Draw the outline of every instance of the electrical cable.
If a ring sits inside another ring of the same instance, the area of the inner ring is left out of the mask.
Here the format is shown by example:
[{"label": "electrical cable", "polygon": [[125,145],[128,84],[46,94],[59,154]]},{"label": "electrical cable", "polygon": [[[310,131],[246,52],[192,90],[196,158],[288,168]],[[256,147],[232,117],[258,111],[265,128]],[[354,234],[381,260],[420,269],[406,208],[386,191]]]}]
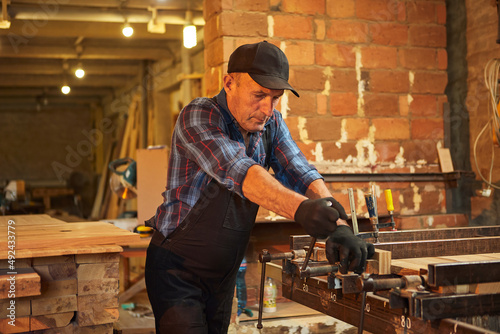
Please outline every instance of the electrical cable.
[{"label": "electrical cable", "polygon": [[482,180],[488,185],[488,189],[494,188],[499,190],[500,188],[492,183],[492,179],[494,163],[494,149],[495,151],[494,142],[494,138],[492,138],[491,147],[491,163],[489,173],[489,181],[484,177],[480,171],[477,156],[477,145],[480,138],[488,127],[491,127],[492,136],[496,136],[496,140],[500,143],[500,116],[498,109],[499,102],[497,98],[498,80],[500,68],[500,59],[493,58],[485,65],[484,74],[485,84],[488,89],[489,95],[488,113],[489,119],[488,121],[477,136],[474,143],[473,152],[476,168]]}]

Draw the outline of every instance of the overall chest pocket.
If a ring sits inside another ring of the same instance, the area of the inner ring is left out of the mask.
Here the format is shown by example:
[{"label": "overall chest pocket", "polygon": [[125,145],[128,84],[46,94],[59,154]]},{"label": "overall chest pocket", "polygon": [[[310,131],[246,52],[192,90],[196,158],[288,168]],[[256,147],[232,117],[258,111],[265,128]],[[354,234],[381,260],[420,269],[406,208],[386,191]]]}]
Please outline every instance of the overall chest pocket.
[{"label": "overall chest pocket", "polygon": [[248,200],[244,199],[236,193],[232,193],[230,202],[228,207],[226,213],[223,224],[223,227],[228,229],[245,232],[251,231],[253,227],[255,222],[255,218],[258,210],[258,205]]}]

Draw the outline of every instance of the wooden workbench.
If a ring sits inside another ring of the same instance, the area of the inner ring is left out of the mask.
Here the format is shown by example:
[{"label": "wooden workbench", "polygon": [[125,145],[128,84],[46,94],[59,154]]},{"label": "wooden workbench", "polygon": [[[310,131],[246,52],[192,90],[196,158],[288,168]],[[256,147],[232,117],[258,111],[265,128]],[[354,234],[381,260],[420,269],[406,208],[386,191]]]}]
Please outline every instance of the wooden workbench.
[{"label": "wooden workbench", "polygon": [[[388,275],[387,279],[399,278],[413,275],[419,277],[420,287],[409,287],[409,291],[399,287],[389,290],[366,293],[366,302],[364,309],[364,329],[374,334],[399,333],[461,333],[474,334],[495,333],[499,330],[498,323],[498,316],[500,309],[500,284],[498,279],[500,264],[500,226],[445,229],[385,232],[380,235],[380,243],[375,244],[376,250],[391,253],[389,272],[379,272],[380,258],[374,260],[368,273]],[[334,281],[335,275],[300,278],[298,271],[301,264],[284,259],[282,268],[283,296],[289,299],[346,322],[354,326],[359,326],[361,317],[362,294],[359,286],[358,275],[339,275],[343,279],[341,288]],[[304,245],[309,245],[311,241],[309,236],[291,236],[290,249],[295,250],[302,249]],[[316,260],[322,264],[326,261],[324,248],[318,247]],[[376,274],[373,279],[378,279]]]},{"label": "wooden workbench", "polygon": [[104,222],[90,222],[68,223],[52,218],[47,215],[0,216],[0,333],[113,333],[113,323],[118,320],[119,262],[122,246],[138,242],[138,235]]}]

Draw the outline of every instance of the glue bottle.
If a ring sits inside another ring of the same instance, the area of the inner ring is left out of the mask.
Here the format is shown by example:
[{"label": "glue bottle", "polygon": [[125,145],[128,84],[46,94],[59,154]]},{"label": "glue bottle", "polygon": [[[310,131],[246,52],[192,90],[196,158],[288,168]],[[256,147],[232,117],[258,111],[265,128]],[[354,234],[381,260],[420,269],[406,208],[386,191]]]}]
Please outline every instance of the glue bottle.
[{"label": "glue bottle", "polygon": [[263,311],[264,312],[269,313],[276,312],[277,287],[274,281],[271,277],[267,277],[265,282],[264,289]]}]

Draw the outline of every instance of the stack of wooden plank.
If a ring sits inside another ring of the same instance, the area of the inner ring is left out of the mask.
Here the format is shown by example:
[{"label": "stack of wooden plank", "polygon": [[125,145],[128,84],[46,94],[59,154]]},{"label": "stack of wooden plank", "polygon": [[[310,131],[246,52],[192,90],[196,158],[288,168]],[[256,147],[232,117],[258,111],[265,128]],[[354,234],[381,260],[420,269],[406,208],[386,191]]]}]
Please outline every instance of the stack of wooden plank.
[{"label": "stack of wooden plank", "polygon": [[[0,333],[113,333],[113,323],[118,320],[119,266],[121,246],[139,241],[139,235],[118,228],[108,223],[97,222],[67,223],[42,215],[0,217],[0,229],[8,230],[9,223],[15,227],[15,243],[8,243],[7,237],[0,240]],[[16,278],[13,286],[12,277]]]}]

